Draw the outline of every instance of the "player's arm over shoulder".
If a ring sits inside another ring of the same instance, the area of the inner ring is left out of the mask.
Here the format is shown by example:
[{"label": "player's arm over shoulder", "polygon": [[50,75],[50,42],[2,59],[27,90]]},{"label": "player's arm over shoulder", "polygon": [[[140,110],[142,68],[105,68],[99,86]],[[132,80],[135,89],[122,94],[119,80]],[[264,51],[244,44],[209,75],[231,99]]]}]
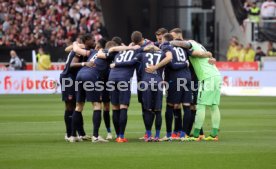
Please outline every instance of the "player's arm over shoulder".
[{"label": "player's arm over shoulder", "polygon": [[80,55],[85,56],[89,56],[90,54],[90,50],[87,50],[83,49],[80,47],[78,42],[74,42],[73,45],[73,51]]},{"label": "player's arm over shoulder", "polygon": [[184,48],[189,49],[193,46],[192,45],[189,41],[185,41],[175,40],[173,41],[172,41],[169,43],[173,46],[183,47]]},{"label": "player's arm over shoulder", "polygon": [[146,45],[148,46],[144,47],[143,51],[147,51],[145,52],[152,51],[160,51],[160,50],[157,46],[153,45]]},{"label": "player's arm over shoulder", "polygon": [[117,46],[113,47],[108,50],[109,53],[116,52],[118,52],[128,50],[136,50],[140,48],[140,46],[136,45],[134,46]]},{"label": "player's arm over shoulder", "polygon": [[[65,52],[69,53],[70,52],[73,50],[73,45],[70,45],[65,48]],[[83,49],[85,48],[85,45],[83,44],[78,44],[79,47]]]},{"label": "player's arm over shoulder", "polygon": [[165,56],[164,60],[163,58],[161,62],[155,65],[150,65],[146,68],[146,72],[148,73],[152,73],[158,69],[165,66],[166,65],[172,61],[173,57],[173,56],[172,52],[168,51],[166,51]]},{"label": "player's arm over shoulder", "polygon": [[204,58],[212,58],[212,53],[208,51],[194,50],[192,51],[191,52],[191,56],[195,57]]},{"label": "player's arm over shoulder", "polygon": [[95,61],[80,62],[82,63],[79,62],[80,58],[75,56],[72,61],[70,65],[70,68],[76,68],[85,66],[89,67],[93,67],[95,65],[94,62]]}]

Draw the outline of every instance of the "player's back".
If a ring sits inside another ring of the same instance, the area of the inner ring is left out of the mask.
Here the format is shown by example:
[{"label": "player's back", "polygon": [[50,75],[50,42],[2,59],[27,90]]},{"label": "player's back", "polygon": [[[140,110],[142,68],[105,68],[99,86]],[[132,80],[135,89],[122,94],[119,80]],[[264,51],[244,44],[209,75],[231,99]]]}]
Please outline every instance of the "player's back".
[{"label": "player's back", "polygon": [[[194,69],[198,79],[201,81],[208,78],[216,76],[220,76],[220,72],[219,71],[215,65],[209,64],[209,58],[201,58],[194,56],[196,57],[191,56],[193,57],[190,57],[190,61],[193,66]],[[202,45],[194,41],[189,41],[192,45],[192,49],[194,50],[203,51],[207,51]]]},{"label": "player's back", "polygon": [[[140,63],[138,63],[140,62],[136,63],[135,69],[136,71],[137,81],[141,81],[142,77],[140,76],[142,76],[142,72],[140,71],[142,71],[142,67]],[[153,44],[153,42],[150,42],[152,41],[145,39],[147,40],[145,40],[143,45],[141,45],[141,49],[142,49],[148,45]],[[139,51],[142,52],[142,50]]]},{"label": "player's back", "polygon": [[188,51],[180,47],[174,47],[172,46],[168,43],[163,43],[161,47],[162,51],[165,53],[169,51],[171,52],[173,57],[172,61],[168,64],[165,70],[165,80],[168,81],[174,81],[178,78],[184,78],[191,79],[191,75],[188,66],[183,67],[175,69],[175,65],[185,63],[187,60],[189,55]]},{"label": "player's back", "polygon": [[110,61],[106,59],[103,59],[97,58],[97,53],[99,52],[95,50],[91,50],[91,54],[89,56],[87,60],[88,62],[90,61],[94,61],[95,66],[91,67],[89,67],[85,66],[81,68],[80,73],[92,75],[96,76],[98,79],[102,77],[104,74],[104,72],[108,70],[109,65]]},{"label": "player's back", "polygon": [[[81,68],[71,68],[70,66],[73,60],[73,59],[76,55],[76,53],[72,51],[68,54],[67,59],[65,65],[65,67],[61,74],[63,76],[71,76],[75,77],[80,69]],[[81,56],[78,56],[79,60],[78,62],[81,63],[79,62],[84,62],[86,60],[85,57]]]},{"label": "player's back", "polygon": [[141,63],[141,72],[142,80],[145,81],[150,81],[152,79],[158,82],[163,81],[162,75],[164,70],[164,67],[161,68],[152,73],[148,73],[144,70],[150,65],[155,65],[161,62],[162,60],[165,56],[163,52],[161,51],[151,51],[149,52],[144,52],[139,55],[140,57],[139,59]]},{"label": "player's back", "polygon": [[133,65],[129,66],[120,66],[125,64],[123,63],[131,62],[137,53],[135,50],[125,50],[127,51],[123,51],[116,54],[114,58],[114,62],[116,66],[110,70],[109,76],[109,80],[112,81],[129,81],[130,79],[133,75],[135,67]]}]

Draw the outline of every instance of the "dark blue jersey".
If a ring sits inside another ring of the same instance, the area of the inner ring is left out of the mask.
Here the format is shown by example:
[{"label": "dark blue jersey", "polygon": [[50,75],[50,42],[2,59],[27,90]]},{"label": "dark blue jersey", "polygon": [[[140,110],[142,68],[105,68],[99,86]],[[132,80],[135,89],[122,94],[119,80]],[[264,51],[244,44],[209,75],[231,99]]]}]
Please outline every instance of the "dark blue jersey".
[{"label": "dark blue jersey", "polygon": [[140,61],[141,68],[139,74],[140,72],[141,80],[144,81],[148,82],[152,79],[158,83],[162,81],[163,81],[163,79],[162,77],[164,68],[161,68],[156,71],[157,72],[152,73],[148,73],[144,70],[150,65],[155,65],[161,62],[162,59],[164,59],[165,55],[162,51],[154,51],[150,52],[143,52],[137,55],[135,58],[139,63]]},{"label": "dark blue jersey", "polygon": [[[72,51],[68,54],[67,59],[65,65],[65,67],[62,73],[60,73],[64,76],[69,75],[69,74],[75,77],[80,69],[82,67],[76,68],[71,68],[70,66],[74,57],[75,57],[76,53]],[[83,62],[87,59],[85,57],[81,56],[77,57],[79,58],[79,63]]]},{"label": "dark blue jersey", "polygon": [[129,81],[133,75],[135,67],[134,64],[130,65],[130,67],[127,63],[133,60],[133,59],[137,54],[141,52],[141,49],[137,49],[139,50],[129,50],[120,52],[116,54],[114,58],[115,68],[111,69],[109,76],[109,80],[112,81]]},{"label": "dark blue jersey", "polygon": [[[136,70],[137,81],[139,82],[140,81],[142,77],[141,76],[141,71],[142,69],[139,63],[137,63],[136,66],[135,70]],[[154,43],[149,40],[145,39],[143,45],[141,45],[141,49],[140,52],[142,52],[144,47],[148,45],[153,44]]]},{"label": "dark blue jersey", "polygon": [[190,57],[190,52],[187,50],[180,47],[175,47],[171,46],[168,42],[166,42],[161,45],[161,48],[164,53],[169,52],[171,52],[173,57],[172,61],[166,66],[165,73],[165,80],[168,81],[176,81],[178,77],[179,78],[184,78],[191,79],[191,76],[189,68],[187,62],[189,55]]},{"label": "dark blue jersey", "polygon": [[102,79],[105,73],[108,69],[110,62],[108,59],[103,59],[97,58],[97,52],[99,52],[95,50],[91,50],[91,54],[89,56],[87,61],[92,61],[93,59],[95,66],[93,67],[89,67],[85,66],[81,68],[80,73],[85,73],[94,74],[97,78],[98,79]]},{"label": "dark blue jersey", "polygon": [[108,53],[108,49],[103,50],[103,52],[109,55],[107,57],[106,59],[108,64],[108,66],[104,72],[103,73],[102,80],[104,81],[108,81],[109,76],[110,72],[110,70],[111,70],[109,65],[112,63],[117,53],[117,52]]}]

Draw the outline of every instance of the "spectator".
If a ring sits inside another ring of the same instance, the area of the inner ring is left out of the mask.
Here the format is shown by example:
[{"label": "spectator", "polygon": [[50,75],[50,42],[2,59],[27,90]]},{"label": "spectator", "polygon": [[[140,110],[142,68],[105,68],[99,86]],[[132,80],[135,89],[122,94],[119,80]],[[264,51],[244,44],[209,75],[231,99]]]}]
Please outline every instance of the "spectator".
[{"label": "spectator", "polygon": [[250,42],[246,47],[245,49],[244,60],[242,61],[247,62],[254,62],[254,58],[256,53],[252,47],[252,45]]},{"label": "spectator", "polygon": [[[267,0],[262,4],[261,9],[261,15],[263,20],[270,20],[275,18],[276,4],[273,0]],[[264,26],[266,28],[270,28],[271,23],[270,25],[270,23],[265,23]]]},{"label": "spectator", "polygon": [[9,64],[8,70],[21,70],[22,64],[22,63],[16,52],[13,50],[11,50],[10,53],[11,58]]},{"label": "spectator", "polygon": [[261,15],[263,19],[273,19],[275,17],[276,3],[272,0],[267,0],[262,4],[261,9]]},{"label": "spectator", "polygon": [[254,61],[261,61],[262,57],[266,56],[267,55],[263,52],[261,47],[259,45],[256,50],[256,52],[255,56]]},{"label": "spectator", "polygon": [[268,43],[267,56],[276,56],[276,48],[273,47],[273,42],[270,42]]},{"label": "spectator", "polygon": [[29,0],[25,1],[19,0],[1,1],[0,10],[0,22],[2,23],[0,27],[0,46],[39,46],[49,44],[52,46],[66,46],[66,43],[74,41],[80,35],[87,33],[92,33],[100,39],[102,37],[107,37],[108,35],[100,19],[101,13],[96,7],[94,0],[59,0],[58,2],[55,0]]},{"label": "spectator", "polygon": [[5,20],[3,24],[3,28],[2,28],[4,32],[7,32],[10,27],[10,24],[9,15],[6,15],[5,18]]},{"label": "spectator", "polygon": [[251,22],[258,23],[260,22],[260,14],[261,10],[260,9],[257,5],[256,2],[253,2],[248,12],[249,14],[249,18]]},{"label": "spectator", "polygon": [[237,48],[237,51],[235,57],[233,59],[234,62],[238,62],[236,61],[240,62],[244,62],[245,56],[245,54],[246,52],[243,44],[239,44]]},{"label": "spectator", "polygon": [[249,11],[251,7],[252,2],[250,0],[246,0],[244,3],[244,9],[247,11]]},{"label": "spectator", "polygon": [[40,70],[50,70],[51,66],[51,62],[50,55],[45,53],[43,49],[44,48],[39,48],[37,56],[38,66],[37,64],[37,69]]},{"label": "spectator", "polygon": [[231,61],[230,62],[235,60],[236,58],[234,57],[237,57],[237,49],[239,44],[238,42],[238,38],[234,36],[230,39],[230,45],[229,45],[226,57],[227,57],[227,61]]}]

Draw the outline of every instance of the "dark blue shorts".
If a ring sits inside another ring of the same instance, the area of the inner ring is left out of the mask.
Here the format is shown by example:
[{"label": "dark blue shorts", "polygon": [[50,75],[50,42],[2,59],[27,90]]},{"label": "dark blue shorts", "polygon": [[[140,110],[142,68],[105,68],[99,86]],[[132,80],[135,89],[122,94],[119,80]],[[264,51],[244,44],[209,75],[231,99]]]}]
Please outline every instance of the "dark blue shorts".
[{"label": "dark blue shorts", "polygon": [[149,110],[161,110],[162,108],[163,91],[162,90],[158,90],[159,89],[156,87],[153,89],[158,89],[155,91],[153,91],[149,86],[148,89],[144,91],[142,91],[142,98],[144,109]]},{"label": "dark blue shorts", "polygon": [[188,103],[192,103],[192,98],[191,83],[190,81],[187,83],[186,88],[179,86],[179,91],[177,85],[177,81],[172,81],[174,82],[169,82],[169,89],[167,91],[167,103],[175,104]]},{"label": "dark blue shorts", "polygon": [[83,72],[79,72],[76,78],[76,81],[79,82],[77,87],[76,96],[76,101],[79,102],[86,102],[84,101],[91,102],[101,102],[101,91],[96,88],[91,86],[92,87],[87,87],[88,84],[90,86],[89,82],[95,85],[95,84],[97,81],[97,77],[95,77],[95,75]]},{"label": "dark blue shorts", "polygon": [[118,86],[118,82],[119,84],[120,82],[109,81],[109,82],[114,88],[114,90],[110,91],[110,93],[111,101],[112,105],[129,105],[131,96],[131,88],[129,83],[126,82],[128,81],[125,81],[123,82],[128,84],[126,87],[120,88],[124,90],[120,90]]},{"label": "dark blue shorts", "polygon": [[[75,76],[71,75],[72,74],[66,75],[61,74],[60,76],[60,80],[62,96],[62,101],[67,102],[71,101],[75,102],[76,101],[75,84],[74,85],[75,80]],[[62,84],[62,79],[64,78],[69,79],[74,83],[71,86],[67,87],[65,87],[64,85],[66,85],[67,86],[71,83],[69,81],[64,79],[65,82],[66,83]],[[64,87],[64,90],[62,89],[63,87],[63,85]]]}]

